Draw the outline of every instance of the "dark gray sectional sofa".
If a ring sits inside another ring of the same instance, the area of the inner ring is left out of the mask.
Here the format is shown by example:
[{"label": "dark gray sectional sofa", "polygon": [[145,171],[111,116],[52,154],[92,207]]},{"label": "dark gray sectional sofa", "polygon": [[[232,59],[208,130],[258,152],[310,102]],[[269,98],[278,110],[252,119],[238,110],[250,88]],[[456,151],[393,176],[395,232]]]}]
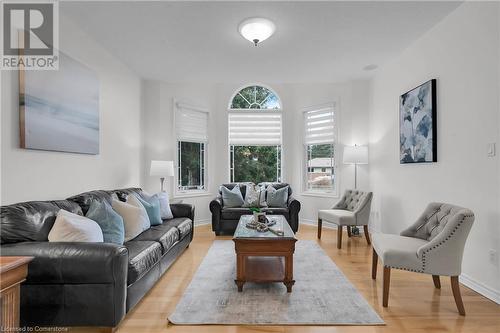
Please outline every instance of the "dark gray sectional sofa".
[{"label": "dark gray sectional sofa", "polygon": [[21,326],[87,326],[116,327],[128,311],[132,309],[187,247],[193,239],[194,225],[194,207],[187,204],[171,204],[173,219],[163,221],[161,225],[153,226],[135,238],[121,245],[106,243],[70,243],[48,242],[48,234],[54,222],[58,211],[62,209],[81,215],[86,213],[92,200],[105,200],[111,203],[111,196],[114,192],[121,199],[133,192],[140,192],[139,187],[107,191],[101,190],[86,192],[64,200],[54,201],[36,201],[20,203],[1,207],[1,235],[0,255],[5,256],[32,256],[36,258],[29,264],[29,270],[26,282],[21,285]]}]

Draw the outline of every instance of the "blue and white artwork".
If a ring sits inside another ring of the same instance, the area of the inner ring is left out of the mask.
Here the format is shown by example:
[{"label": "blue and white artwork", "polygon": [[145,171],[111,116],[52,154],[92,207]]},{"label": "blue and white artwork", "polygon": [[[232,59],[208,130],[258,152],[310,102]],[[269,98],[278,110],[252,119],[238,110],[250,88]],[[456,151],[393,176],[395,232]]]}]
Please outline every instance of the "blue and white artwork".
[{"label": "blue and white artwork", "polygon": [[436,127],[436,80],[432,79],[400,96],[400,164],[412,163],[433,162],[437,162]]},{"label": "blue and white artwork", "polygon": [[99,81],[94,72],[84,65],[59,51],[59,70],[28,70],[20,71],[20,139],[22,148],[90,154],[99,154]]}]

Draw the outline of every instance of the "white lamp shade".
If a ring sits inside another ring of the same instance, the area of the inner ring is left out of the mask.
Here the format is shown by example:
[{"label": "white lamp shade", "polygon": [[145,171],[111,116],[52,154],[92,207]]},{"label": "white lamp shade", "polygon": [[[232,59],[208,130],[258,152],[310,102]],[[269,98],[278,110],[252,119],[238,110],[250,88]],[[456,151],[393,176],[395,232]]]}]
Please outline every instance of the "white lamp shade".
[{"label": "white lamp shade", "polygon": [[171,177],[174,176],[174,165],[173,161],[166,161],[152,160],[151,162],[150,175],[153,176]]},{"label": "white lamp shade", "polygon": [[267,39],[274,34],[276,28],[274,23],[268,19],[262,18],[249,18],[241,23],[238,30],[243,37],[248,40],[254,43],[259,43]]},{"label": "white lamp shade", "polygon": [[368,147],[366,146],[345,146],[344,149],[343,160],[344,164],[368,164]]}]

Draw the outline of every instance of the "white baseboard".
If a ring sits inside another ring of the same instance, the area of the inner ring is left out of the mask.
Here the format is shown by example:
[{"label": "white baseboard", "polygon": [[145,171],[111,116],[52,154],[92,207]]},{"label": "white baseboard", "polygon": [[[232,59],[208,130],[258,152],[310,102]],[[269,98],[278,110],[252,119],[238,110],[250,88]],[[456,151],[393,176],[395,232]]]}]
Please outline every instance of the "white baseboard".
[{"label": "white baseboard", "polygon": [[197,226],[206,225],[211,223],[211,219],[195,219],[195,223],[194,221],[195,226]]},{"label": "white baseboard", "polygon": [[460,283],[475,291],[480,294],[498,304],[500,304],[500,291],[495,290],[474,279],[467,275],[462,273],[459,278]]}]

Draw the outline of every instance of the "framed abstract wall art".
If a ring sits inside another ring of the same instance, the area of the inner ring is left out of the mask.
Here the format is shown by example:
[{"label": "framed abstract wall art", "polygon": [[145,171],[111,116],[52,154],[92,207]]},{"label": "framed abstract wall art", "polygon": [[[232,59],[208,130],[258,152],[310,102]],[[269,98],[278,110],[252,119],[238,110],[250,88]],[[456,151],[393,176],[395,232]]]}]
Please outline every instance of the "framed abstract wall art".
[{"label": "framed abstract wall art", "polygon": [[415,163],[437,162],[437,135],[436,110],[437,106],[436,101],[436,79],[432,79],[409,91],[400,96],[399,110],[400,126],[400,164]]},{"label": "framed abstract wall art", "polygon": [[59,70],[19,70],[19,77],[20,144],[21,148],[89,154],[99,154],[99,91],[100,87],[98,78],[94,72],[83,64],[59,51]]}]

